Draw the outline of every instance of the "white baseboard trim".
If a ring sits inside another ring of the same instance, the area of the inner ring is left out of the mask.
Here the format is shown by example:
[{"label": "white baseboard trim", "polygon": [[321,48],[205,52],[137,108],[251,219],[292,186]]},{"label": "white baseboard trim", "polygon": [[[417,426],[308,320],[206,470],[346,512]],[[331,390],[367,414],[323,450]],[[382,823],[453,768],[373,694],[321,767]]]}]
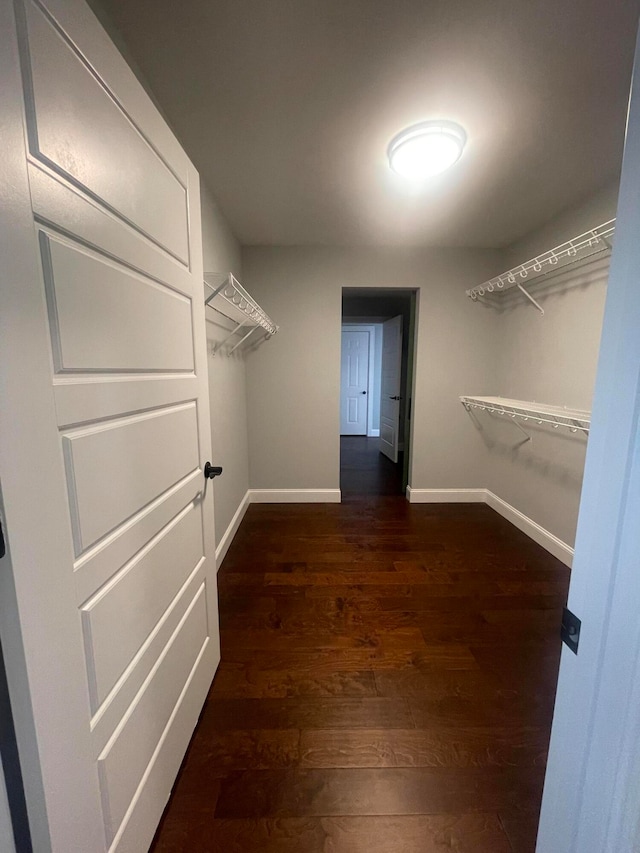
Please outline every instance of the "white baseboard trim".
[{"label": "white baseboard trim", "polygon": [[418,489],[407,486],[406,496],[410,503],[471,503],[480,502],[485,503],[567,566],[572,567],[574,549],[550,532],[508,503],[487,489]]},{"label": "white baseboard trim", "polygon": [[368,437],[379,437],[380,433],[380,429],[370,429],[368,433]]},{"label": "white baseboard trim", "polygon": [[574,554],[574,549],[514,507],[490,491],[486,489],[486,503],[497,512],[566,565],[571,568]]},{"label": "white baseboard trim", "polygon": [[[406,493],[407,499],[412,503],[485,503],[570,568],[573,561],[574,549],[533,520],[487,489],[418,489],[407,486]],[[220,541],[216,548],[216,567],[220,566],[242,521],[250,503],[341,503],[341,493],[339,489],[250,489],[245,495]]]},{"label": "white baseboard trim", "polygon": [[250,489],[251,503],[341,503],[341,493],[339,489]]},{"label": "white baseboard trim", "polygon": [[251,502],[251,491],[248,489],[233,517],[215,550],[216,566],[219,570],[219,568],[225,556]]},{"label": "white baseboard trim", "polygon": [[406,493],[407,499],[412,503],[466,503],[485,502],[486,498],[486,489],[418,489],[407,486]]}]

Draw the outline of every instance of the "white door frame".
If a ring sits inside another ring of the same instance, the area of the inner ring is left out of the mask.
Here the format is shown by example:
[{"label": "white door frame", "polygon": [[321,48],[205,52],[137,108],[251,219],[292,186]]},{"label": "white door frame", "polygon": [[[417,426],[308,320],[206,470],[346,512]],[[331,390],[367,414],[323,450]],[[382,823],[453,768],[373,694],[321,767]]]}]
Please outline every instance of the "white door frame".
[{"label": "white door frame", "polygon": [[639,849],[640,755],[640,590],[638,515],[640,511],[640,271],[640,84],[640,50],[637,46],[614,243],[592,416],[568,607],[582,620],[577,656],[563,648],[536,853],[633,853]]},{"label": "white door frame", "polygon": [[374,411],[373,408],[374,403],[376,375],[375,374],[375,325],[369,324],[362,324],[351,322],[342,324],[341,332],[358,331],[365,331],[369,332],[369,352],[368,381],[367,392],[368,396],[367,407],[367,437],[379,436],[379,429],[372,429]]},{"label": "white door frame", "polygon": [[[380,427],[379,450],[391,460],[394,464],[398,464],[398,455],[404,448],[404,435],[400,435],[400,425],[402,421],[400,404],[406,394],[403,384],[402,354],[404,339],[406,332],[403,314],[387,319],[383,324],[382,347],[382,360],[380,402]],[[394,374],[397,378],[397,383],[391,383],[394,387],[385,389],[385,339],[389,342],[388,334],[391,329],[395,329],[398,325],[393,355],[394,369]],[[394,422],[395,441],[386,441],[384,427],[390,422]],[[398,403],[393,409],[393,417],[387,417],[385,407],[389,398]],[[396,390],[396,396],[389,396],[389,390]]]}]

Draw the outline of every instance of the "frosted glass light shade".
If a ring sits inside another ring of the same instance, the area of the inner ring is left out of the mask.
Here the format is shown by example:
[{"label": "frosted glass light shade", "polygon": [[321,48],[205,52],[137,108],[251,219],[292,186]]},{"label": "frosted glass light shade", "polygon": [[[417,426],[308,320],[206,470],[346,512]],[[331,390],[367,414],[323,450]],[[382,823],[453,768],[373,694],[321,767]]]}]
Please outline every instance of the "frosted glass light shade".
[{"label": "frosted glass light shade", "polygon": [[453,122],[443,121],[428,121],[413,126],[402,131],[393,138],[388,148],[389,164],[392,170],[403,177],[419,181],[441,173],[452,166],[461,156],[466,140],[466,134],[462,127]]}]

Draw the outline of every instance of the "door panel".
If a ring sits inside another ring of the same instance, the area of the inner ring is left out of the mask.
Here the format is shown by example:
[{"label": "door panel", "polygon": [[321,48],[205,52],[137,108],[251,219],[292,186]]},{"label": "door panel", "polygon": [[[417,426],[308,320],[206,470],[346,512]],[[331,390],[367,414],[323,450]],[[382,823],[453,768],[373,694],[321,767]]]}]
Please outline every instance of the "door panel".
[{"label": "door panel", "polygon": [[87,603],[82,608],[85,643],[92,695],[92,711],[96,711],[179,591],[203,558],[201,507],[191,504],[163,530]]},{"label": "door panel", "polygon": [[56,372],[91,372],[194,371],[192,313],[189,299],[150,279],[117,264],[110,259],[41,231],[40,238]]},{"label": "door panel", "polygon": [[399,434],[400,412],[402,342],[402,317],[398,316],[383,323],[383,333],[381,391],[380,436],[379,449],[393,462],[397,464],[400,438]]},{"label": "door panel", "polygon": [[[199,459],[196,407],[193,402],[180,406],[99,423],[63,432],[62,438],[69,488],[69,499],[76,552],[78,556],[103,536],[130,519],[145,506],[198,467]],[[108,488],[104,488],[104,474],[108,472]]]},{"label": "door panel", "polygon": [[107,746],[98,760],[102,793],[110,842],[119,830],[127,810],[135,799],[135,794],[160,742],[183,690],[188,683],[195,666],[207,643],[207,615],[203,585],[198,591],[182,621],[172,636],[157,663],[155,670],[139,692],[122,727]]},{"label": "door panel", "polygon": [[[171,639],[182,624],[185,616],[199,589],[203,586],[204,574],[204,564],[200,563],[197,567],[126,668],[91,720],[92,734],[92,757],[95,762],[103,753],[131,709],[132,705],[140,691],[150,678],[154,676],[158,662]],[[209,646],[213,642],[210,635]],[[205,587],[205,593],[208,598],[208,591]]]},{"label": "door panel", "polygon": [[192,294],[192,274],[189,268],[177,263],[171,256],[158,250],[157,246],[138,230],[127,226],[103,206],[57,175],[40,162],[30,160],[27,165],[34,218],[41,223],[54,223],[57,230],[62,233],[72,233],[79,243],[115,260],[124,266],[136,271],[144,270],[145,274],[154,280],[188,296]]},{"label": "door panel", "polygon": [[367,423],[368,401],[367,395],[369,379],[369,351],[370,343],[368,331],[342,331],[341,358],[341,424],[340,431],[342,435],[367,435]]},{"label": "door panel", "polygon": [[0,239],[8,285],[0,290],[0,380],[13,415],[0,435],[3,504],[11,564],[0,573],[0,636],[5,650],[35,850],[57,853],[143,853],[151,841],[219,659],[212,496],[201,470],[210,453],[198,175],[82,0],[18,0],[16,25],[10,3],[0,6],[0,108],[12,156],[0,164],[0,189],[12,204],[0,210]]},{"label": "door panel", "polygon": [[168,165],[162,160],[118,101],[114,93],[109,91],[63,31],[55,25],[43,7],[27,0],[25,4],[29,50],[22,55],[27,78],[31,85],[29,135],[31,152],[37,159],[41,159],[185,263],[188,263],[188,239],[186,190]]},{"label": "door panel", "polygon": [[96,546],[83,553],[74,563],[74,577],[77,603],[81,605],[114,574],[113,566],[121,567],[135,555],[175,518],[193,500],[193,493],[202,475],[199,468],[143,509],[134,519],[134,523],[121,526],[110,536],[106,537]]}]

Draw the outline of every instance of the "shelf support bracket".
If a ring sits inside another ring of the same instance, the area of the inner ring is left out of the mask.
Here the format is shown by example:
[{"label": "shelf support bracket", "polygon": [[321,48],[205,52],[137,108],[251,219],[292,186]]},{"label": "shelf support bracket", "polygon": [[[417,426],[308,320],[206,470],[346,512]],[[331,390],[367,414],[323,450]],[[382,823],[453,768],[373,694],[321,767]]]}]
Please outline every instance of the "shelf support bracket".
[{"label": "shelf support bracket", "polygon": [[517,283],[517,287],[532,304],[539,310],[542,315],[544,315],[544,310],[542,307],[528,292],[520,283]]},{"label": "shelf support bracket", "polygon": [[237,333],[240,329],[250,323],[251,321],[250,319],[246,319],[237,325],[215,348],[214,355]]},{"label": "shelf support bracket", "polygon": [[[212,287],[212,292],[205,300],[205,306],[209,305],[214,298],[227,286],[228,282],[228,276],[223,283],[218,287],[214,289]],[[206,280],[205,283],[208,287],[211,287]]]},{"label": "shelf support bracket", "polygon": [[533,441],[531,436],[522,426],[518,421],[516,417],[513,421],[514,426],[515,426],[522,432],[525,437],[525,442],[529,441]]},{"label": "shelf support bracket", "polygon": [[254,326],[231,348],[228,354],[229,356],[249,338],[249,337],[257,327]]}]

